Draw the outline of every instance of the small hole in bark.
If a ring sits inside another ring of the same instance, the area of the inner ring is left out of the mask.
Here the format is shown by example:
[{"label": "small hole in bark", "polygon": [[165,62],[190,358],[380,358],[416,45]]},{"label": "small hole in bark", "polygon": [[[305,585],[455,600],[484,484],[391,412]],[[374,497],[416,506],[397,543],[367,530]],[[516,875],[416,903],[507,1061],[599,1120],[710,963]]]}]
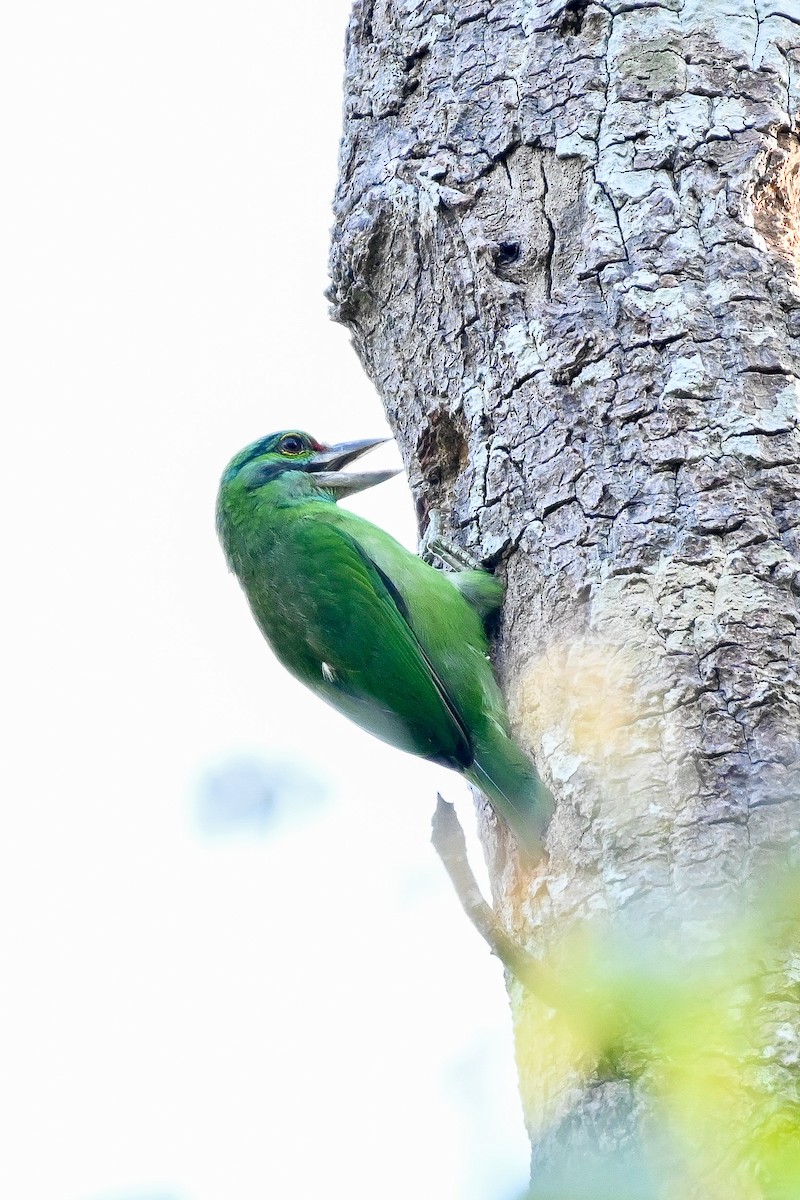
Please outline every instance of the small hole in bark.
[{"label": "small hole in bark", "polygon": [[589,0],[573,0],[566,7],[562,15],[558,30],[560,36],[576,35],[581,33]]},{"label": "small hole in bark", "polygon": [[468,460],[468,448],[462,429],[452,414],[445,409],[441,408],[432,412],[417,442],[417,456],[424,480],[424,494],[417,498],[417,512],[421,524],[425,523],[431,503],[437,504],[449,485],[466,465]]},{"label": "small hole in bark", "polygon": [[439,409],[431,414],[426,428],[423,429],[417,444],[417,453],[420,465],[428,480],[435,485],[452,480],[466,464],[468,455],[466,441],[463,433],[452,416],[447,410]]},{"label": "small hole in bark", "polygon": [[520,241],[505,240],[498,243],[497,249],[494,256],[495,266],[499,268],[510,265],[516,262],[520,259],[522,250]]},{"label": "small hole in bark", "polygon": [[422,45],[415,51],[405,56],[405,67],[408,72],[430,54],[430,48],[426,45]]},{"label": "small hole in bark", "polygon": [[403,84],[403,93],[404,97],[412,94],[419,88],[420,80],[421,63],[429,54],[429,47],[423,46],[405,57],[405,71],[406,77]]}]

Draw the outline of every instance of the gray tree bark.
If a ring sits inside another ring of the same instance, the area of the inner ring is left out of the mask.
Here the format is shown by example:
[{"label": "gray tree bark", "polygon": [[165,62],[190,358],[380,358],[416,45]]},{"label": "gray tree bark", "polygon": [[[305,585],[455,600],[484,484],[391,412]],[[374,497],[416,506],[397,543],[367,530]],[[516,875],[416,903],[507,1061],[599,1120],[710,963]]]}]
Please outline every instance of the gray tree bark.
[{"label": "gray tree bark", "polygon": [[[331,262],[331,299],[386,407],[406,462],[422,529],[432,508],[443,514],[450,537],[504,576],[508,593],[494,656],[518,736],[559,798],[544,864],[526,876],[491,813],[479,812],[497,908],[507,928],[536,954],[577,923],[626,918],[693,953],[709,917],[798,839],[800,514],[800,139],[800,3],[792,0],[357,0],[348,29],[344,128]],[[636,1084],[558,1068],[543,1005],[511,983],[522,1095],[536,1161],[542,1171],[566,1141],[591,1142],[598,1114],[613,1114],[622,1140],[648,1101]],[[768,1057],[776,1088],[797,1086],[798,998],[787,986],[765,1018],[765,1039],[782,1022]],[[683,913],[678,925],[663,925],[667,902]]]}]

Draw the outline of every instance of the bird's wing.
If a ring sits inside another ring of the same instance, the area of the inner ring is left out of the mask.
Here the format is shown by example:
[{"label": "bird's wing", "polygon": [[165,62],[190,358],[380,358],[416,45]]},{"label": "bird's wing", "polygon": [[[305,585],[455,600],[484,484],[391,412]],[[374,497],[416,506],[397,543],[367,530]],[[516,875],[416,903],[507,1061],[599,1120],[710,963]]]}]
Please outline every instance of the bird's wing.
[{"label": "bird's wing", "polygon": [[403,748],[451,766],[464,768],[473,761],[473,746],[465,723],[413,632],[404,601],[392,581],[354,537],[336,525],[323,520],[309,520],[298,526],[296,551],[302,555],[307,586],[296,590],[292,603],[308,650],[319,671],[313,685],[325,698],[371,732]]}]

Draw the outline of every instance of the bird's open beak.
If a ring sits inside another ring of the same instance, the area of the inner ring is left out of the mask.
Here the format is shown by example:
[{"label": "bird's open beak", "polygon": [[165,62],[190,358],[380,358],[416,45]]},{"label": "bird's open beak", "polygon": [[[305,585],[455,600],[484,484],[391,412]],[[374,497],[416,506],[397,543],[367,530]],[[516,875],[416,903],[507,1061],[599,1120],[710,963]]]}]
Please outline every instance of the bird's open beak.
[{"label": "bird's open beak", "polygon": [[398,474],[400,469],[393,469],[371,472],[351,473],[340,469],[377,446],[391,440],[390,438],[377,438],[343,443],[323,448],[315,452],[307,470],[313,473],[319,486],[334,492],[337,498],[357,493],[389,479]]}]

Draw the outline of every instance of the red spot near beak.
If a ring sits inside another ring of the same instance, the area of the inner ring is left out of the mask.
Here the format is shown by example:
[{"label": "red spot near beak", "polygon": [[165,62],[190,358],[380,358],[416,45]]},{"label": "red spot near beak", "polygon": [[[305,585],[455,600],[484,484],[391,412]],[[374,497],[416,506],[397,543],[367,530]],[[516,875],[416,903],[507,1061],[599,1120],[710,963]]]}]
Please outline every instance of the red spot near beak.
[{"label": "red spot near beak", "polygon": [[320,443],[313,438],[310,438],[311,443],[312,447],[315,451],[320,451],[327,450],[329,447],[326,445]]}]

